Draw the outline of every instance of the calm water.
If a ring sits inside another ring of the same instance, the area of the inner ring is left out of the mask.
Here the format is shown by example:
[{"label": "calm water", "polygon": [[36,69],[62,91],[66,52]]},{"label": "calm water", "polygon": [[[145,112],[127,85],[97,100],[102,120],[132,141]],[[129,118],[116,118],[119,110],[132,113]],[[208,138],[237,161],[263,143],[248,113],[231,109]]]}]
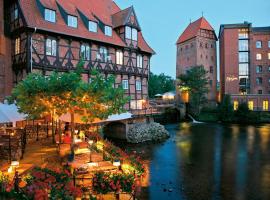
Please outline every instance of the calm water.
[{"label": "calm water", "polygon": [[135,145],[117,144],[128,150],[136,151],[140,154],[147,165],[150,172],[148,179],[150,186],[143,189],[142,195],[141,199],[161,200],[166,199],[174,199],[179,200],[183,199],[206,200],[210,199],[217,200],[223,199],[234,200],[232,199],[243,200],[249,199],[256,200],[270,200],[270,125],[260,126],[218,125],[220,124],[202,124],[183,123],[165,126],[172,137],[162,144],[151,144]]}]

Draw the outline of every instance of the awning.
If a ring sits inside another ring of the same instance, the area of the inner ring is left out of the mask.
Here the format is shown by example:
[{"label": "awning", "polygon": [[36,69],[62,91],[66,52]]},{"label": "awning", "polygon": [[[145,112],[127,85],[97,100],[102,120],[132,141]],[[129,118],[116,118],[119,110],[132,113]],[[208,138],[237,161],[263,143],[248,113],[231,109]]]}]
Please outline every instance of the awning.
[{"label": "awning", "polygon": [[[132,118],[132,114],[128,112],[126,113],[110,115],[106,120],[95,119],[93,123],[92,121],[93,124],[107,122],[115,121],[119,121],[128,119]],[[62,115],[59,119],[62,121],[67,122],[71,122],[71,117],[69,113]],[[77,123],[81,124],[86,123],[81,120],[81,118],[84,116],[77,114],[75,114],[74,117],[74,122]]]},{"label": "awning", "polygon": [[16,122],[20,121],[24,121],[26,117],[26,115],[19,113],[18,110],[17,106],[15,104],[7,105],[9,104],[4,104],[0,103],[0,123],[13,123],[13,126],[16,126]]}]

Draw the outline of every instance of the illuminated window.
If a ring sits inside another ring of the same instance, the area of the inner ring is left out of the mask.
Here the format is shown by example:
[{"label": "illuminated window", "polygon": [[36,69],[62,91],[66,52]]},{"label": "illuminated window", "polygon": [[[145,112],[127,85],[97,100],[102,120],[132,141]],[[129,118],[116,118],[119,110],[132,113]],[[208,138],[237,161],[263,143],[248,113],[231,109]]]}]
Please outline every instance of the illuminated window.
[{"label": "illuminated window", "polygon": [[248,101],[248,106],[249,110],[253,110],[254,108],[254,102],[252,101]]},{"label": "illuminated window", "polygon": [[249,34],[248,29],[239,29],[239,34],[238,35],[239,39],[247,39],[249,37],[248,32]]},{"label": "illuminated window", "polygon": [[137,81],[136,79],[136,90],[141,91],[141,81]]},{"label": "illuminated window", "polygon": [[46,39],[46,55],[55,56],[56,56],[56,52],[57,46],[56,40],[52,39]]},{"label": "illuminated window", "polygon": [[256,60],[261,60],[262,58],[262,54],[258,53],[256,55]]},{"label": "illuminated window", "polygon": [[264,102],[263,100],[263,111],[268,111],[269,107],[269,103],[266,99]]},{"label": "illuminated window", "polygon": [[143,66],[143,59],[142,55],[137,55],[137,67],[142,68]]},{"label": "illuminated window", "polygon": [[108,36],[112,36],[112,27],[108,26],[105,26],[105,35]]},{"label": "illuminated window", "polygon": [[15,39],[15,55],[20,54],[20,48],[21,50],[20,44],[21,46],[20,41],[21,43],[20,38],[21,37],[19,37]]},{"label": "illuminated window", "polygon": [[270,53],[268,53],[268,60],[270,60]]},{"label": "illuminated window", "polygon": [[256,41],[256,48],[262,48],[262,41]]},{"label": "illuminated window", "polygon": [[239,105],[238,101],[234,101],[233,104],[234,110],[237,110]]},{"label": "illuminated window", "polygon": [[77,17],[70,15],[68,15],[68,26],[75,28],[77,28],[77,24],[78,26],[77,21]]},{"label": "illuminated window", "polygon": [[97,23],[93,21],[89,21],[88,25],[89,27],[88,28],[90,32],[97,32]]},{"label": "illuminated window", "polygon": [[122,88],[126,90],[130,87],[129,86],[128,80],[122,80]]},{"label": "illuminated window", "polygon": [[44,13],[45,11],[44,17],[45,15],[45,20],[51,22],[55,23],[56,21],[56,14],[54,10],[46,9],[45,9]]},{"label": "illuminated window", "polygon": [[81,54],[80,55],[83,60],[90,60],[90,55],[91,53],[89,45],[84,44],[82,45],[81,46]]},{"label": "illuminated window", "polygon": [[123,65],[123,52],[121,51],[117,51],[116,54],[116,64],[121,65]]}]

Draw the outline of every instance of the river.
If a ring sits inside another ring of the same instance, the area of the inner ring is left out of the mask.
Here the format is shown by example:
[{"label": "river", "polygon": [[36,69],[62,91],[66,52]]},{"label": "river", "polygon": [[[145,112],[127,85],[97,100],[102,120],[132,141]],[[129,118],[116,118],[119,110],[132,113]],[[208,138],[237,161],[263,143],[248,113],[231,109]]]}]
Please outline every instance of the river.
[{"label": "river", "polygon": [[270,200],[270,125],[247,126],[211,124],[204,123],[200,124],[194,123],[182,123],[177,124],[165,125],[171,136],[167,141],[157,144],[149,143],[136,145],[117,142],[115,143],[122,148],[129,151],[136,151],[143,159],[149,171],[149,175],[147,178],[149,182],[149,187],[142,188],[142,194],[140,199],[161,200],[169,199],[182,200],[219,200],[223,199],[227,200],[244,200],[248,199],[255,200]]}]

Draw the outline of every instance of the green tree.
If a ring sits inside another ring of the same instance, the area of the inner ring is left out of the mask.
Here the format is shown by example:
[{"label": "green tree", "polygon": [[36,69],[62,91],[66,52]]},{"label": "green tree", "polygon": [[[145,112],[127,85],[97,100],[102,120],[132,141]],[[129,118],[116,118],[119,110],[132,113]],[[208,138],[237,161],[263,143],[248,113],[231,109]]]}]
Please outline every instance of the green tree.
[{"label": "green tree", "polygon": [[195,115],[199,115],[202,105],[207,102],[207,100],[206,96],[209,90],[207,86],[208,84],[207,72],[204,68],[203,66],[194,66],[184,74],[181,74],[178,78],[180,84],[179,89],[182,90],[188,90],[190,97],[190,102],[191,110]]},{"label": "green tree", "polygon": [[158,75],[154,74],[150,72],[149,82],[148,85],[149,97],[153,99],[156,94],[162,94],[166,92],[175,90],[175,87],[174,80],[172,77],[168,76],[163,73],[162,73]]},{"label": "green tree", "polygon": [[53,72],[50,76],[46,77],[42,76],[41,74],[35,73],[30,74],[13,89],[12,94],[9,98],[10,101],[16,103],[20,112],[27,114],[29,118],[34,119],[51,114],[53,118],[58,117],[66,113],[70,113],[71,117],[71,125],[72,137],[74,134],[74,117],[75,113],[81,114],[84,121],[90,123],[95,119],[106,119],[109,115],[124,112],[123,106],[129,100],[124,95],[124,90],[121,88],[113,88],[115,78],[112,75],[105,79],[98,71],[92,70],[91,83],[84,82],[81,78],[81,73],[84,63],[80,61],[76,69],[78,70],[64,73]]},{"label": "green tree", "polygon": [[229,122],[233,121],[234,113],[233,106],[231,102],[231,98],[230,95],[225,95],[224,98],[223,98],[221,103],[218,108],[218,116],[220,121],[225,122]]}]

